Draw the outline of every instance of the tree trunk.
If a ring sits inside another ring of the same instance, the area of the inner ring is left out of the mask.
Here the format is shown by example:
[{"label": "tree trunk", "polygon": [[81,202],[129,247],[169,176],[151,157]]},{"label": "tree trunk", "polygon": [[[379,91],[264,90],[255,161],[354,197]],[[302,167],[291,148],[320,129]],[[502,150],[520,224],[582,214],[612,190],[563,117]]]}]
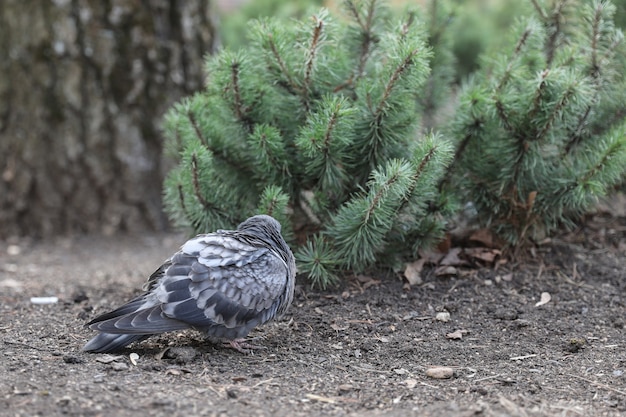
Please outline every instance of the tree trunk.
[{"label": "tree trunk", "polygon": [[202,88],[202,56],[215,48],[214,28],[207,0],[53,0],[1,0],[0,5],[0,224],[0,238],[15,235],[43,236],[60,233],[132,231],[163,228],[167,223],[161,209],[161,188],[163,175],[161,123],[163,114],[176,100]]}]

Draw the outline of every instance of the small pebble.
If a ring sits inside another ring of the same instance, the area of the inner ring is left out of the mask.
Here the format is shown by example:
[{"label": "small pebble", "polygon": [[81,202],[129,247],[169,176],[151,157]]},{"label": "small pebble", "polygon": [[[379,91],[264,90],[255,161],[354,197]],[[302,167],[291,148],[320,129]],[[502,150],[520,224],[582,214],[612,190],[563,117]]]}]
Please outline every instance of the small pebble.
[{"label": "small pebble", "polygon": [[56,400],[57,405],[62,406],[60,407],[65,407],[69,405],[71,401],[71,397],[70,397],[66,395]]},{"label": "small pebble", "polygon": [[340,392],[348,392],[353,390],[354,388],[354,386],[350,384],[340,384],[338,388]]},{"label": "small pebble", "polygon": [[450,378],[454,375],[454,371],[452,368],[448,367],[433,367],[426,370],[426,376],[436,379],[446,379]]},{"label": "small pebble", "polygon": [[450,313],[446,311],[442,312],[438,312],[435,317],[438,321],[446,322],[450,321]]},{"label": "small pebble", "polygon": [[21,253],[21,249],[20,246],[16,245],[9,245],[7,248],[7,254],[11,256],[16,256],[20,254]]}]

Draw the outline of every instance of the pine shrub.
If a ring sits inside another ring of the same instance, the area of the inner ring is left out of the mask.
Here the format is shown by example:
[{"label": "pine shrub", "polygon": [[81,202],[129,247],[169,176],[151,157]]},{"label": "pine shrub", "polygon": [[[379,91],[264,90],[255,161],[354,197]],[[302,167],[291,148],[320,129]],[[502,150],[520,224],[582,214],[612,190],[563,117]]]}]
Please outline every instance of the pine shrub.
[{"label": "pine shrub", "polygon": [[529,240],[544,238],[562,225],[571,226],[597,199],[623,180],[626,167],[626,88],[622,31],[613,26],[614,7],[607,1],[553,1],[545,3],[533,0],[536,16],[520,20],[507,46],[486,55],[482,68],[461,92],[450,135],[457,140],[453,170],[456,174],[445,178],[444,188],[463,191],[463,198],[474,203],[480,220],[499,234],[512,246],[518,247]]},{"label": "pine shrub", "polygon": [[429,75],[430,52],[421,22],[410,12],[398,20],[378,1],[345,1],[346,14],[334,20],[325,9],[307,19],[288,23],[274,19],[260,19],[251,24],[249,45],[237,50],[225,50],[207,60],[207,89],[177,104],[167,115],[165,125],[168,147],[179,161],[165,181],[166,210],[177,224],[187,226],[200,233],[235,225],[250,215],[261,212],[271,214],[281,222],[284,234],[296,248],[299,269],[322,288],[335,281],[340,270],[361,271],[378,263],[393,264],[442,236],[443,218],[428,204],[438,199],[438,186],[453,155],[452,146],[437,134],[420,135],[419,96]]}]

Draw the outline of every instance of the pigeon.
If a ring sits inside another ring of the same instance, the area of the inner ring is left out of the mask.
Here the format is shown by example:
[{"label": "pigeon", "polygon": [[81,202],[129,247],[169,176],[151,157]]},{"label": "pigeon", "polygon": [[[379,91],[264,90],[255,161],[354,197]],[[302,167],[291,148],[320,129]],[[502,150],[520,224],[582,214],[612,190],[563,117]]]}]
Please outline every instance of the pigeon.
[{"label": "pigeon", "polygon": [[245,343],[245,338],[253,328],[283,315],[293,300],[296,270],[295,259],[289,247],[282,236],[280,223],[269,215],[256,215],[244,221],[234,230],[219,230],[213,233],[199,235],[189,240],[170,258],[153,273],[143,288],[145,292],[117,309],[99,316],[89,322],[87,326],[100,332],[83,347],[84,351],[100,353],[112,352],[156,334],[190,328],[198,330],[210,337],[226,340],[234,348],[242,352],[247,352],[243,347],[252,348],[256,347]]}]

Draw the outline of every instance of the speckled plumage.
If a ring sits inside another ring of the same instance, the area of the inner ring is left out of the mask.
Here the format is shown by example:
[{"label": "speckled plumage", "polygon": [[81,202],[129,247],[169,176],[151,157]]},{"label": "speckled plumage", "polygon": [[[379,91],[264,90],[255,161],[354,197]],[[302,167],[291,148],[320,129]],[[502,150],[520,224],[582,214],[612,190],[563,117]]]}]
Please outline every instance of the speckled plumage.
[{"label": "speckled plumage", "polygon": [[235,231],[218,230],[214,233],[199,235],[186,242],[181,249],[152,274],[145,287],[146,292],[119,308],[96,318],[87,324],[91,328],[100,332],[84,346],[83,350],[94,352],[109,352],[117,350],[135,341],[142,340],[154,334],[189,328],[197,329],[210,336],[233,340],[244,338],[255,327],[283,314],[292,302],[296,270],[294,257],[280,233],[280,224],[270,216],[258,215],[242,222]]}]

